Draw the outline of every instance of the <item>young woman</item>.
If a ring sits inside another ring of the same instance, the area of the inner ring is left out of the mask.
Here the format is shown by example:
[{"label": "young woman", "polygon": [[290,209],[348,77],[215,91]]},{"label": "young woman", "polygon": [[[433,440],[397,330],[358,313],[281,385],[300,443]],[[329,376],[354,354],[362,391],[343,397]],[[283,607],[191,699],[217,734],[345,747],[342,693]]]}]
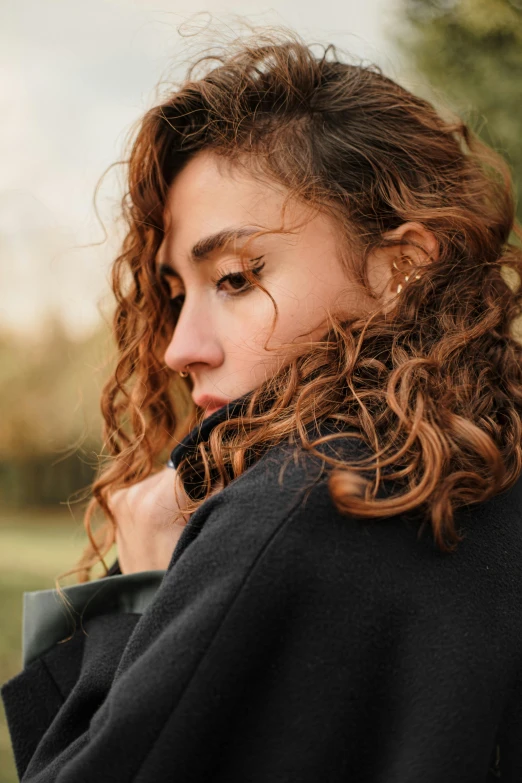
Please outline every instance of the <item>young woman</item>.
[{"label": "young woman", "polygon": [[[433,108],[372,68],[342,63],[331,46],[319,57],[296,36],[271,34],[231,46],[219,61],[203,59],[180,86],[143,117],[131,151],[125,211],[129,230],[113,271],[119,363],[102,396],[106,443],[112,458],[96,480],[86,520],[92,543],[79,566],[81,581],[64,592],[80,620],[73,631],[54,590],[25,595],[24,670],[2,688],[20,778],[30,783],[175,780],[181,783],[474,783],[498,778],[510,783],[522,780],[522,349],[512,330],[521,305],[522,252],[516,246],[512,187],[506,165],[459,120],[442,119]],[[89,580],[90,571],[116,540],[118,560],[102,579]],[[90,530],[95,510],[103,512],[106,525]]]}]

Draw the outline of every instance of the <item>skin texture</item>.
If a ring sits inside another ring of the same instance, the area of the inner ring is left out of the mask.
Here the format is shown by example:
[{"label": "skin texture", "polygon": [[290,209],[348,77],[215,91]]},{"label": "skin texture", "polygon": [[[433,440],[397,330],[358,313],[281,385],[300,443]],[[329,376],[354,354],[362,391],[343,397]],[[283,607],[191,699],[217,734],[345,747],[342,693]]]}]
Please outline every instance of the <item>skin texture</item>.
[{"label": "skin texture", "polygon": [[[239,251],[247,239],[238,239],[201,261],[192,261],[190,251],[195,242],[216,231],[234,226],[252,226],[265,229],[277,229],[281,224],[281,212],[285,194],[282,188],[270,182],[261,181],[206,150],[193,157],[177,176],[171,186],[166,207],[169,229],[158,253],[158,264],[169,264],[180,277],[168,277],[172,298],[183,296],[179,318],[164,358],[168,367],[179,372],[188,365],[193,382],[193,398],[197,405],[207,396],[226,402],[242,395],[262,384],[266,377],[272,375],[310,340],[319,339],[326,331],[325,313],[327,308],[349,314],[369,313],[377,304],[353,282],[338,257],[335,227],[331,217],[312,211],[310,207],[296,202],[291,204],[284,217],[284,228],[293,233],[273,234],[250,241],[249,258],[259,258],[264,265],[258,278],[274,298],[279,312],[275,328],[270,336],[274,310],[272,303],[265,293],[253,286],[241,294],[229,280],[216,285],[217,278],[242,269]],[[373,254],[369,263],[369,275],[373,288],[387,297],[393,259],[398,255],[397,248]],[[425,245],[428,233],[418,224],[405,224],[395,235],[421,233]],[[209,414],[214,409],[210,403],[203,404]]]},{"label": "skin texture", "polygon": [[[369,313],[382,302],[391,308],[396,295],[397,273],[392,264],[401,258],[400,247],[388,248],[373,252],[368,261],[368,279],[378,298],[372,298],[356,285],[339,259],[334,221],[301,203],[291,202],[284,215],[284,228],[293,233],[273,234],[250,241],[248,259],[264,257],[253,264],[265,263],[258,280],[270,293],[278,306],[278,319],[272,332],[274,310],[270,297],[252,285],[238,295],[237,291],[246,281],[216,283],[223,275],[241,272],[240,250],[247,240],[238,238],[204,260],[193,261],[190,253],[195,242],[225,228],[250,226],[273,230],[281,227],[281,210],[286,192],[275,183],[262,180],[205,150],[192,158],[178,174],[170,187],[166,210],[168,229],[157,256],[158,272],[168,264],[171,270],[167,277],[172,298],[180,304],[178,319],[164,357],[167,367],[179,372],[189,365],[194,402],[209,415],[217,408],[257,387],[299,351],[306,350],[307,341],[320,338],[326,331],[325,310],[353,314]],[[183,510],[184,494],[174,470],[167,468],[128,488],[113,493],[111,506],[117,523],[116,543],[122,573],[167,568],[184,525],[177,512]],[[404,224],[386,236],[417,244],[403,249],[419,269],[430,257],[436,257],[437,244],[434,236],[421,225],[413,222]]]},{"label": "skin texture", "polygon": [[[258,263],[265,263],[258,279],[271,293],[279,309],[277,324],[270,337],[274,307],[265,293],[254,286],[239,294],[229,280],[216,286],[216,278],[242,269],[239,251],[247,239],[238,239],[203,261],[192,262],[189,251],[197,240],[221,229],[236,226],[251,226],[267,229],[280,227],[284,192],[274,184],[261,182],[221,158],[206,152],[192,158],[171,185],[167,207],[170,228],[158,254],[159,261],[172,265],[182,279],[169,278],[172,296],[185,295],[179,319],[165,354],[165,362],[173,371],[181,371],[188,363],[193,382],[193,398],[197,405],[204,394],[226,402],[256,388],[309,339],[318,339],[324,332],[324,306],[357,307],[354,291],[338,261],[334,229],[328,217],[313,214],[309,208],[293,204],[286,215],[285,228],[301,224],[294,234],[273,234],[250,241],[248,259],[263,256]],[[296,347],[284,346],[284,342],[295,343]]]}]

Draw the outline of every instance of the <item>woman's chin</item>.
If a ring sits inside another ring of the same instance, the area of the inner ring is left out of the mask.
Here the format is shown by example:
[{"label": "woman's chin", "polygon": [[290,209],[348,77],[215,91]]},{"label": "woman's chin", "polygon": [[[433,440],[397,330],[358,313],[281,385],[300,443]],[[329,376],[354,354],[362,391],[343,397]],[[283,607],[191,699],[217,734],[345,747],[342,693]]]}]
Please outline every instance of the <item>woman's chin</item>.
[{"label": "woman's chin", "polygon": [[207,408],[205,411],[204,419],[208,418],[211,415],[222,407],[223,406],[218,406],[211,408]]}]

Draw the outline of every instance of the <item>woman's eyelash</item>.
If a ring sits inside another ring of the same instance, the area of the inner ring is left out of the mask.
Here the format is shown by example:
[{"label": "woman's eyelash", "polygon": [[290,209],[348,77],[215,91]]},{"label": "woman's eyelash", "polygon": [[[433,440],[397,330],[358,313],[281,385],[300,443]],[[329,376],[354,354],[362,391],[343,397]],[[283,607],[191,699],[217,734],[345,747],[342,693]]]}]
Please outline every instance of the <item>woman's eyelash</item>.
[{"label": "woman's eyelash", "polygon": [[[236,281],[245,285],[246,283],[246,288],[239,287],[238,291],[248,290],[251,286],[243,271],[228,273],[222,275],[218,269],[217,272],[217,276],[211,281],[217,286],[226,281]],[[258,276],[265,264],[264,262],[251,268],[249,271],[256,276]],[[250,260],[250,263],[260,260],[263,256]]]},{"label": "woman's eyelash", "polygon": [[[226,282],[230,282],[234,281],[240,284],[234,292],[229,295],[233,296],[238,295],[245,292],[253,287],[243,271],[233,272],[221,275],[219,270],[217,270],[217,275],[212,281],[217,287]],[[171,307],[175,310],[180,309],[184,295],[183,293],[169,299]],[[257,277],[265,265],[265,261],[249,269],[249,271]],[[263,256],[258,257],[250,260],[250,263],[262,260]]]}]

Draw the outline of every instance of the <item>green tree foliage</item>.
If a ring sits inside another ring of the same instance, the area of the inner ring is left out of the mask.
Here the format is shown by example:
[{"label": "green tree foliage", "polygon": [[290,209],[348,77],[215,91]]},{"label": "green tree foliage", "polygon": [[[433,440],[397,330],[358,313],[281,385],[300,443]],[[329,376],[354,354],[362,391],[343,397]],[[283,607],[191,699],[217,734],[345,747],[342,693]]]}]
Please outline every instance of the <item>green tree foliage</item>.
[{"label": "green tree foliage", "polygon": [[101,422],[99,399],[102,385],[109,371],[110,337],[105,326],[81,342],[71,339],[58,319],[51,317],[41,327],[39,340],[30,340],[18,335],[0,335],[0,404],[4,415],[0,421],[0,457],[60,453],[64,450],[100,444]]},{"label": "green tree foliage", "polygon": [[40,339],[31,340],[15,334],[0,333],[0,406],[3,414],[0,418],[0,506],[46,505],[66,502],[72,494],[91,483],[102,446],[101,439],[102,421],[100,409],[101,389],[110,371],[114,352],[109,331],[105,325],[84,340],[77,341],[70,338],[58,319],[51,317],[41,325]]},{"label": "green tree foliage", "polygon": [[522,142],[522,0],[401,0],[408,27],[394,36],[400,47],[412,58],[415,68],[425,76],[430,84],[443,91],[452,106],[487,143],[503,155],[512,168],[518,200],[518,217],[522,220]]}]

